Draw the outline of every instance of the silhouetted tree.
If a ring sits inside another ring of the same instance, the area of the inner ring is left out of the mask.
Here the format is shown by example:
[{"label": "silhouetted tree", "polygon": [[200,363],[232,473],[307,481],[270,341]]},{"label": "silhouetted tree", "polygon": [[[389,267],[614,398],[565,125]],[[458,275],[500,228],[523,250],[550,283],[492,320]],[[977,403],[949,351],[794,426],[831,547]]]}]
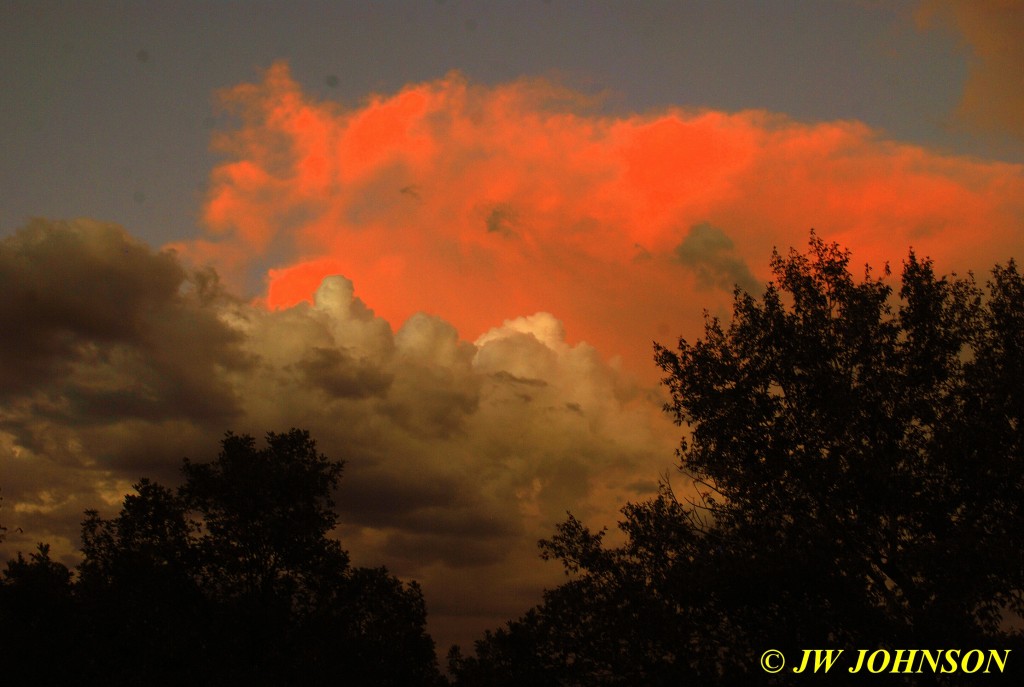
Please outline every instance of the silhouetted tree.
[{"label": "silhouetted tree", "polygon": [[[331,461],[316,451],[316,445],[307,432],[296,430],[283,434],[267,433],[267,447],[258,449],[252,436],[227,434],[216,461],[205,463],[184,462],[185,481],[180,495],[201,521],[200,533],[195,544],[201,567],[197,572],[204,590],[219,602],[219,653],[238,659],[222,676],[242,682],[253,680],[282,683],[316,680],[308,665],[298,665],[296,655],[310,646],[297,646],[295,640],[312,609],[318,607],[334,588],[347,584],[348,557],[337,541],[327,537],[337,520],[332,497],[342,469],[341,461]],[[323,637],[316,650],[326,650]],[[346,651],[341,644],[332,651]]]},{"label": "silhouetted tree", "polygon": [[4,659],[0,667],[5,675],[13,680],[31,680],[41,683],[58,683],[72,679],[75,673],[66,663],[54,663],[54,656],[73,658],[75,654],[76,630],[76,617],[72,595],[71,572],[65,565],[51,559],[48,545],[40,544],[36,552],[30,554],[27,560],[20,552],[16,559],[8,561],[0,583],[0,645]]},{"label": "silhouetted tree", "polygon": [[26,678],[56,657],[67,657],[57,667],[36,676],[43,682],[98,682],[115,685],[438,685],[444,682],[437,668],[433,642],[425,630],[426,612],[419,586],[402,582],[383,569],[351,568],[347,554],[329,534],[338,522],[333,497],[343,465],[320,454],[307,431],[293,430],[284,434],[267,433],[267,447],[258,449],[251,436],[226,435],[217,459],[209,463],[183,462],[184,483],[176,492],[143,478],[125,498],[119,515],[108,520],[89,510],[82,526],[83,559],[74,585],[69,569],[49,559],[48,548],[10,563],[0,586],[0,637],[19,650],[3,669]]},{"label": "silhouetted tree", "polygon": [[294,430],[283,434],[267,433],[267,448],[257,449],[253,437],[227,434],[217,461],[195,464],[186,459],[183,468],[186,480],[181,494],[190,507],[202,515],[203,534],[201,540],[207,564],[217,571],[210,580],[225,586],[224,593],[249,597],[271,597],[281,594],[288,596],[306,592],[304,580],[327,567],[342,569],[348,565],[348,557],[338,542],[326,536],[338,522],[332,495],[337,486],[343,463],[329,460],[317,452],[315,443],[305,431]]},{"label": "silhouetted tree", "polygon": [[318,597],[317,604],[308,610],[294,642],[305,654],[301,664],[307,669],[315,665],[317,673],[332,677],[343,676],[346,684],[391,687],[446,684],[437,669],[434,643],[423,631],[426,621],[426,609],[421,589],[416,583],[404,584],[383,568],[350,568],[343,582]]},{"label": "silhouetted tree", "polygon": [[169,489],[144,479],[134,486],[136,492],[125,497],[120,515],[107,521],[90,509],[82,526],[82,560],[76,591],[83,619],[88,621],[89,631],[82,641],[89,649],[83,652],[86,675],[104,676],[114,684],[179,684],[203,682],[215,652],[209,641],[210,622],[216,608],[201,586],[201,560],[193,538],[199,526],[190,521],[185,502]]},{"label": "silhouetted tree", "polygon": [[909,254],[897,299],[883,277],[855,281],[848,269],[849,253],[812,235],[809,254],[774,255],[773,280],[760,300],[737,290],[730,323],[708,318],[703,338],[693,345],[681,339],[675,351],[656,345],[656,358],[673,399],[666,409],[691,430],[680,447],[681,471],[699,496],[679,500],[666,480],[657,499],[624,508],[626,544],[611,548],[571,516],[543,546],[544,556],[560,559],[573,579],[546,594],[543,605],[478,643],[475,657],[452,656],[451,669],[460,685],[504,685],[511,664],[533,666],[540,676],[532,684],[677,684],[686,677],[714,684],[785,684],[794,674],[765,675],[757,660],[765,649],[779,649],[793,656],[802,648],[1022,648],[1021,621],[1024,611],[1024,469],[1020,438],[1024,401],[1024,283],[1014,263],[994,268],[987,295],[969,278],[936,278],[930,262]]}]

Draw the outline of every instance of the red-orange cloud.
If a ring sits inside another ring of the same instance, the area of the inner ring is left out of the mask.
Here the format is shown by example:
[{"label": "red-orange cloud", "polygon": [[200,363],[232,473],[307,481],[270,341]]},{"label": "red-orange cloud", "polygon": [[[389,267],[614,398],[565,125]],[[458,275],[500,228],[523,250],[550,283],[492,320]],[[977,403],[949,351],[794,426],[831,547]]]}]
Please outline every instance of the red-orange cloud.
[{"label": "red-orange cloud", "polygon": [[266,302],[277,309],[310,299],[322,276],[339,272],[352,280],[360,296],[396,327],[418,310],[441,315],[470,340],[509,318],[547,310],[565,322],[570,340],[588,340],[606,355],[621,354],[645,367],[651,339],[667,340],[698,323],[702,307],[720,308],[728,296],[720,287],[734,272],[764,280],[771,247],[805,246],[809,227],[853,249],[857,260],[900,261],[910,246],[937,259],[941,270],[983,269],[1020,251],[1024,211],[1024,173],[1021,166],[946,156],[917,146],[888,141],[858,122],[803,123],[762,111],[732,113],[678,109],[624,117],[604,116],[584,97],[543,80],[527,79],[495,87],[474,86],[457,74],[348,107],[303,95],[283,64],[269,68],[262,82],[227,90],[224,101],[239,114],[241,125],[216,142],[228,159],[214,171],[204,216],[209,238],[180,248],[195,258],[212,260],[230,274],[268,263]]}]

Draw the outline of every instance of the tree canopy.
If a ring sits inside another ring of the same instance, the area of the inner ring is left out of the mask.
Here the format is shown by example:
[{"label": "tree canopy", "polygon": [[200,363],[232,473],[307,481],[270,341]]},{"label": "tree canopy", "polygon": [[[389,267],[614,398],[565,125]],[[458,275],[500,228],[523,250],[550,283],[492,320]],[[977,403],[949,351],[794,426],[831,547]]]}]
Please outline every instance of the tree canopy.
[{"label": "tree canopy", "polygon": [[215,461],[204,463],[183,462],[184,484],[175,491],[143,478],[125,498],[119,515],[108,520],[89,510],[82,525],[82,560],[75,581],[67,567],[50,560],[45,545],[29,558],[9,562],[0,590],[1,638],[27,650],[11,659],[4,669],[28,676],[42,669],[40,657],[65,656],[67,660],[40,674],[56,680],[102,679],[106,684],[317,685],[435,685],[441,682],[431,639],[425,630],[426,613],[422,592],[416,583],[405,584],[381,568],[353,568],[339,542],[329,536],[337,521],[333,496],[343,465],[319,453],[307,431],[295,430],[266,434],[266,448],[258,448],[252,436],[227,434]]},{"label": "tree canopy", "polygon": [[758,657],[769,648],[793,657],[803,649],[1022,648],[1024,609],[1024,468],[1020,441],[1024,390],[1024,283],[1013,261],[994,269],[985,291],[971,277],[936,277],[931,261],[908,255],[898,293],[888,284],[889,271],[855,280],[849,269],[849,253],[812,235],[809,253],[773,254],[772,279],[760,299],[736,289],[730,322],[708,317],[702,339],[654,349],[672,400],[665,408],[686,431],[679,450],[679,476],[664,480],[658,497],[623,509],[626,543],[614,548],[571,516],[542,547],[544,557],[560,559],[571,579],[546,593],[543,604],[477,643],[475,656],[449,655],[458,685],[663,685],[694,679],[704,684],[784,684],[803,675],[763,673]]}]

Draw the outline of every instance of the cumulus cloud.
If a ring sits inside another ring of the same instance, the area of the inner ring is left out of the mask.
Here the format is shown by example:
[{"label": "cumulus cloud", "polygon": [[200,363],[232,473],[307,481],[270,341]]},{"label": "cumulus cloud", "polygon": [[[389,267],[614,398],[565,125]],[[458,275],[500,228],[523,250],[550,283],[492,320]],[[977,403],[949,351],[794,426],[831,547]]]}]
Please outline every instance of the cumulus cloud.
[{"label": "cumulus cloud", "polygon": [[[617,117],[604,116],[589,100],[543,80],[523,80],[496,86],[475,85],[456,74],[349,105],[316,100],[303,92],[280,63],[259,82],[227,90],[222,97],[240,123],[217,141],[226,158],[214,171],[204,213],[206,236],[178,248],[197,263],[212,259],[234,284],[249,283],[274,308],[310,300],[323,275],[341,273],[354,280],[384,318],[398,326],[419,310],[436,314],[455,326],[461,337],[472,341],[499,321],[539,311],[555,312],[574,341],[587,341],[607,356],[620,355],[633,370],[648,371],[650,343],[698,326],[702,306],[728,305],[726,293],[706,292],[693,304],[693,287],[740,277],[745,285],[764,280],[772,248],[804,244],[810,228],[853,249],[856,261],[899,261],[909,245],[955,269],[982,268],[1021,249],[1020,222],[1024,214],[1024,175],[1020,166],[953,157],[889,140],[857,121],[806,123],[762,111],[730,112],[679,109]],[[705,224],[727,234],[733,247],[711,255],[696,244],[711,239]]]},{"label": "cumulus cloud", "polygon": [[970,51],[969,71],[958,113],[960,119],[982,130],[1009,133],[1024,142],[1024,62],[1024,3],[1019,0],[924,0],[917,11],[918,23],[925,28],[940,26],[953,30],[959,35]]},{"label": "cumulus cloud", "polygon": [[[497,324],[471,343],[441,317],[418,312],[396,330],[357,295],[354,283],[341,275],[325,278],[310,302],[276,310],[235,298],[218,288],[213,274],[189,272],[173,253],[153,251],[117,227],[91,222],[37,222],[0,243],[0,278],[21,304],[3,306],[1,376],[9,380],[0,417],[0,481],[5,501],[2,521],[13,530],[1,553],[7,557],[44,539],[71,562],[84,508],[113,513],[129,485],[143,475],[176,484],[181,458],[210,459],[226,429],[254,434],[296,426],[309,429],[327,455],[347,461],[338,500],[342,521],[338,535],[360,565],[385,565],[424,584],[437,639],[466,641],[539,599],[540,589],[557,582],[561,571],[538,560],[535,544],[569,510],[611,526],[622,503],[648,493],[658,475],[671,467],[678,431],[660,411],[662,397],[608,365],[591,345],[568,343],[562,322],[543,312]],[[18,330],[36,342],[31,347],[15,340]],[[484,590],[479,597],[465,593],[468,586]]]}]

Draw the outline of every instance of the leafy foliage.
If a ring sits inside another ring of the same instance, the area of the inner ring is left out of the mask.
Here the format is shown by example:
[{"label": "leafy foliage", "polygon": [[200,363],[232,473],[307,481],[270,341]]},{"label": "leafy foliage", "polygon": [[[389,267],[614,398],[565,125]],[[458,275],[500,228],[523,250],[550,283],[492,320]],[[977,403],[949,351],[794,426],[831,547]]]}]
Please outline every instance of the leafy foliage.
[{"label": "leafy foliage", "polygon": [[223,593],[250,595],[269,595],[303,593],[304,580],[324,568],[344,568],[349,560],[338,543],[326,537],[337,522],[332,496],[342,469],[342,462],[332,462],[319,453],[306,432],[294,431],[286,434],[268,433],[266,449],[257,449],[253,437],[227,434],[217,461],[197,465],[186,459],[183,468],[187,480],[181,494],[191,508],[202,514],[203,536],[199,543],[208,566],[216,571],[211,580],[224,585]]},{"label": "leafy foliage", "polygon": [[[216,461],[204,463],[183,462],[184,484],[176,492],[143,478],[125,499],[119,516],[108,520],[89,510],[82,527],[83,559],[76,584],[65,566],[49,561],[45,546],[29,560],[11,561],[1,590],[2,611],[16,619],[47,617],[46,604],[61,603],[61,631],[80,634],[60,647],[77,666],[67,679],[100,679],[109,684],[322,685],[435,685],[441,683],[432,641],[425,631],[426,614],[420,587],[393,578],[385,569],[351,568],[347,554],[329,534],[338,522],[333,497],[343,465],[320,454],[307,431],[293,430],[283,434],[267,433],[267,447],[258,449],[252,437],[227,434]],[[22,633],[23,642],[44,650],[53,650],[45,627]],[[30,671],[31,665],[15,660],[15,667]]]},{"label": "leafy foliage", "polygon": [[75,621],[70,570],[62,564],[51,559],[48,545],[40,544],[37,550],[26,558],[19,553],[15,560],[8,561],[0,583],[0,641],[5,657],[4,674],[11,678],[31,678],[45,682],[70,676],[70,672],[62,665],[51,665],[55,654],[63,654],[72,647],[75,633]]},{"label": "leafy foliage", "polygon": [[676,684],[688,678],[714,684],[786,682],[785,673],[772,677],[760,671],[758,656],[769,647],[796,655],[803,648],[1021,647],[1024,612],[1024,480],[1021,428],[1024,396],[1024,283],[1013,262],[994,268],[987,295],[971,277],[936,277],[931,262],[909,254],[898,293],[868,270],[859,282],[850,274],[848,253],[811,235],[809,254],[773,255],[773,278],[760,300],[737,290],[729,324],[708,317],[703,338],[693,344],[680,340],[676,351],[656,345],[656,357],[672,399],[666,408],[688,431],[679,450],[681,474],[693,485],[692,496],[680,499],[666,480],[657,499],[624,508],[626,543],[613,549],[571,516],[542,547],[545,557],[561,559],[571,580],[546,594],[544,604],[478,643],[475,657],[449,656],[459,685],[506,685],[509,665],[532,666],[539,676],[532,684]]}]

